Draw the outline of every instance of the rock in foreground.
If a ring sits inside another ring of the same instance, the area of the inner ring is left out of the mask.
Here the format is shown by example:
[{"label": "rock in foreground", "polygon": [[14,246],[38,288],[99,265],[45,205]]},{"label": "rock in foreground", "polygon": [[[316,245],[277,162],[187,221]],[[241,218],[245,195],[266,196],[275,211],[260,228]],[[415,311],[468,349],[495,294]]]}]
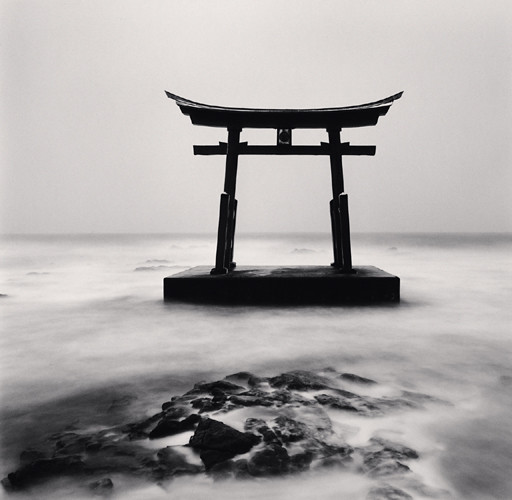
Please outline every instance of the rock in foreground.
[{"label": "rock in foreground", "polygon": [[[375,381],[352,374],[339,373],[331,368],[316,372],[294,371],[267,378],[244,372],[228,376],[224,380],[197,383],[191,390],[164,403],[160,412],[145,420],[93,432],[82,430],[63,432],[47,437],[45,449],[29,449],[22,453],[19,468],[1,482],[7,490],[23,490],[56,477],[69,476],[84,478],[93,494],[109,494],[115,487],[109,475],[124,474],[155,482],[167,481],[179,475],[209,474],[217,479],[283,476],[326,467],[338,467],[374,478],[392,478],[410,474],[410,462],[419,458],[419,454],[409,447],[374,436],[366,445],[358,448],[349,445],[343,436],[335,432],[331,418],[335,413],[337,422],[345,415],[362,419],[378,417],[393,411],[416,411],[423,402],[432,402],[427,396],[420,398],[404,392],[397,397],[372,397],[347,391],[344,382],[364,387],[378,385]],[[369,491],[368,498],[409,498],[408,494],[387,484]],[[181,444],[170,446],[164,441],[171,436],[181,437]],[[155,447],[162,440],[161,448]]]}]

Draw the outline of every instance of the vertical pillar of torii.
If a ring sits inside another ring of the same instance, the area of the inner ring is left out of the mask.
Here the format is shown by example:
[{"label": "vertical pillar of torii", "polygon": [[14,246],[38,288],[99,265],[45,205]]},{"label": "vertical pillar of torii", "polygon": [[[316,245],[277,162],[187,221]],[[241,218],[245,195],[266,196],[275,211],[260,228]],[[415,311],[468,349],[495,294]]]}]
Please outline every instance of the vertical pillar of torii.
[{"label": "vertical pillar of torii", "polygon": [[331,226],[332,232],[334,260],[333,266],[339,268],[344,272],[349,273],[353,272],[352,265],[349,221],[348,206],[348,197],[344,190],[344,183],[342,161],[342,151],[340,138],[341,130],[340,128],[327,129],[329,140],[329,152],[331,171],[331,175],[333,198],[330,203]]},{"label": "vertical pillar of torii", "polygon": [[236,193],[236,181],[238,165],[238,158],[241,128],[228,128],[228,139],[226,155],[225,177],[224,184],[224,191],[221,195],[219,215],[219,221],[217,242],[216,259],[215,267],[211,270],[211,274],[225,274],[237,266],[233,260],[234,252],[234,241],[236,222],[237,201],[235,197]]}]

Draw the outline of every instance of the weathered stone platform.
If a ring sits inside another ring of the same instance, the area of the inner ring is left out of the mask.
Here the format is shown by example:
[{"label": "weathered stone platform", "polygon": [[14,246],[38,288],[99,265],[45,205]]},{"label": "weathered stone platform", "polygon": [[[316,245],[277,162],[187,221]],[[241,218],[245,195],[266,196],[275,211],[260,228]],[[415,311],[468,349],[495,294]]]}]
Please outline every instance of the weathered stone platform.
[{"label": "weathered stone platform", "polygon": [[362,266],[354,267],[354,274],[344,274],[332,266],[296,266],[286,267],[264,266],[242,266],[225,275],[210,275],[210,267],[199,266],[177,274],[164,278],[164,300],[169,301],[174,300],[201,303],[240,304],[266,304],[273,305],[290,304],[330,304],[396,302],[400,300],[400,278],[372,266]]}]

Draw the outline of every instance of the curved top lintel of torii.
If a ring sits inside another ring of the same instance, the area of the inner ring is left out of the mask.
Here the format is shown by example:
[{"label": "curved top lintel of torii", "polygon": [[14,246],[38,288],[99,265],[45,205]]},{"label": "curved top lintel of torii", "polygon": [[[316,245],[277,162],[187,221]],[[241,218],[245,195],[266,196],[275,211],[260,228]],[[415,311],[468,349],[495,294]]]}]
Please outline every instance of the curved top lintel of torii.
[{"label": "curved top lintel of torii", "polygon": [[213,127],[234,128],[263,128],[286,129],[307,128],[340,129],[348,127],[358,127],[375,125],[379,117],[385,115],[394,101],[401,98],[403,91],[380,100],[353,106],[310,109],[275,109],[227,107],[204,104],[187,99],[166,91],[167,97],[174,100],[184,114],[190,117],[193,124]]}]

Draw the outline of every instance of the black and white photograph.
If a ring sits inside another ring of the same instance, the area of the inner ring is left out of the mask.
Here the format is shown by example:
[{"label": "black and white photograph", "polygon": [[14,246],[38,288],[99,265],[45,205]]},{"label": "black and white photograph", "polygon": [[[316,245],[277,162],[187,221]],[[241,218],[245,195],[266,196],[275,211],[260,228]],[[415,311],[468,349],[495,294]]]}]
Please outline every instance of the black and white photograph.
[{"label": "black and white photograph", "polygon": [[0,9],[0,498],[7,500],[312,500],[512,500],[512,6],[507,0],[257,0],[4,0]]}]

